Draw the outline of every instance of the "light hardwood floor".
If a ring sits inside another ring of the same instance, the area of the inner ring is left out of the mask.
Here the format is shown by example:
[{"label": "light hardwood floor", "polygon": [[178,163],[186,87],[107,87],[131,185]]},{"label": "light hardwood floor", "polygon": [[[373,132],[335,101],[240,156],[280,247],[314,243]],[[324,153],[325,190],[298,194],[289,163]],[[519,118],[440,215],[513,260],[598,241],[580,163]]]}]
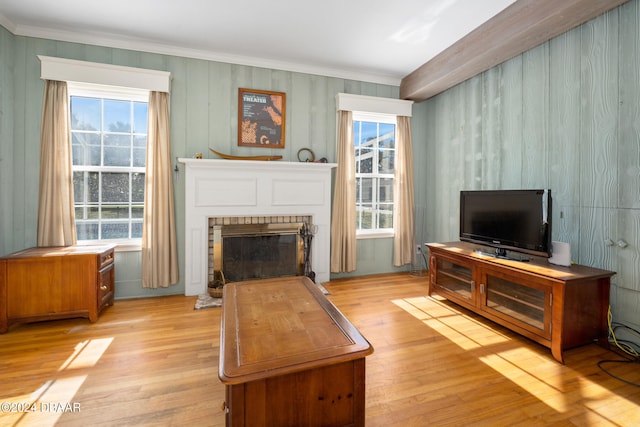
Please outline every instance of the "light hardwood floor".
[{"label": "light hardwood floor", "polygon": [[[608,376],[596,366],[601,359],[622,359],[619,355],[592,344],[565,352],[565,366],[555,361],[547,349],[441,299],[426,297],[426,277],[394,274],[331,281],[324,286],[331,292],[330,299],[376,348],[367,359],[366,416],[367,426],[455,426],[486,425],[625,426],[640,425],[640,389]],[[63,426],[223,426],[224,388],[217,378],[220,323],[220,309],[193,310],[195,297],[174,296],[158,298],[120,301],[105,311],[96,324],[77,319],[13,326],[8,334],[0,335],[0,402],[4,403],[0,418],[0,426],[58,425]],[[615,374],[640,384],[640,363],[607,365]],[[35,403],[33,412],[7,413],[23,402]]]}]

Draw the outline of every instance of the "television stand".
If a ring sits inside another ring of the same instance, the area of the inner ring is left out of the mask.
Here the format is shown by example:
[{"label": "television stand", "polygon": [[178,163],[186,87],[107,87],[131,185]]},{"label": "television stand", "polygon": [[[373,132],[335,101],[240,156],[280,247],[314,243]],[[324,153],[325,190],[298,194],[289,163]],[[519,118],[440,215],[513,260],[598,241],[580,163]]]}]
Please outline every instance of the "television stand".
[{"label": "television stand", "polygon": [[491,252],[482,248],[475,249],[475,253],[484,256],[498,258],[508,260],[523,262],[529,262],[530,258],[522,256],[518,256],[509,254],[507,250],[503,248],[496,248],[494,252]]},{"label": "television stand", "polygon": [[429,250],[429,295],[438,294],[453,302],[549,348],[554,358],[563,364],[563,350],[596,341],[608,349],[608,332],[607,315],[609,304],[610,278],[615,272],[578,265],[567,267],[550,264],[546,258],[532,257],[527,263],[478,254],[476,245],[466,242],[426,243]]}]

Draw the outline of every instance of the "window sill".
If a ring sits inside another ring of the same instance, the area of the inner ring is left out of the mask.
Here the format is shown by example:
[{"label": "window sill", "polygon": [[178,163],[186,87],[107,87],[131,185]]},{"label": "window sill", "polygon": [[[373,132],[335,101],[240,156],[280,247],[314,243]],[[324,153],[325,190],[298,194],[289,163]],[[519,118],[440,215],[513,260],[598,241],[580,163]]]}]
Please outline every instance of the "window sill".
[{"label": "window sill", "polygon": [[394,232],[370,232],[366,233],[357,233],[356,235],[356,240],[365,239],[388,238],[393,238],[394,236]]},{"label": "window sill", "polygon": [[141,239],[134,239],[132,240],[107,240],[85,241],[80,241],[76,244],[79,246],[86,245],[116,244],[115,252],[130,252],[141,251]]}]

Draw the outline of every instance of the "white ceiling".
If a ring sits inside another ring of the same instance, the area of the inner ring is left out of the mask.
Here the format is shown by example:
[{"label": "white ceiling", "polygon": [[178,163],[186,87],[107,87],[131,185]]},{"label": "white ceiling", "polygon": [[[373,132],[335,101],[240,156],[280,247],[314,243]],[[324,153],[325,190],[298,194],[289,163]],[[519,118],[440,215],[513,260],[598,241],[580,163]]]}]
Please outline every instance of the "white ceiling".
[{"label": "white ceiling", "polygon": [[508,0],[326,0],[315,2],[300,0],[243,0],[237,1],[201,0],[0,0],[0,24],[14,34],[204,59],[309,73],[388,84],[399,85],[401,79],[515,1]]}]

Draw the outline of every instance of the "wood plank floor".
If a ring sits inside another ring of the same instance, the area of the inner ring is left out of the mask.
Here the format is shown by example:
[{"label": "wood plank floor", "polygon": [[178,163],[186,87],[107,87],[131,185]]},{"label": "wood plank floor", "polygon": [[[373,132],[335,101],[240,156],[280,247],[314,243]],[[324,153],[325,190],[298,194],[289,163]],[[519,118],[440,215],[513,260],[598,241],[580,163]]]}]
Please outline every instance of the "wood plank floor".
[{"label": "wood plank floor", "polygon": [[[373,345],[376,351],[367,358],[366,415],[367,426],[517,426],[625,426],[640,425],[640,389],[613,378],[597,368],[598,360],[622,358],[593,344],[566,351],[564,366],[556,362],[547,349],[441,299],[426,297],[426,277],[394,274],[331,281],[324,286],[332,293],[329,297]],[[223,402],[224,388],[217,378],[220,323],[220,309],[194,310],[195,297],[174,296],[148,299],[116,301],[93,325],[83,318],[13,326],[8,334],[0,335],[0,402],[4,403],[0,417],[0,426],[129,426],[224,426]],[[607,365],[615,374],[640,384],[640,363]],[[24,402],[35,403],[30,412],[11,412]]]}]

